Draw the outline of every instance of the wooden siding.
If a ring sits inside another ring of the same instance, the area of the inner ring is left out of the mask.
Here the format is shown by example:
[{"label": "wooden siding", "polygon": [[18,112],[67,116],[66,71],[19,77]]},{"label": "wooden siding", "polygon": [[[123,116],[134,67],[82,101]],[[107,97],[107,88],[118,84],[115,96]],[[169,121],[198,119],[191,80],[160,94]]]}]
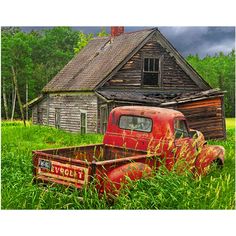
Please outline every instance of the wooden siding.
[{"label": "wooden siding", "polygon": [[195,129],[201,131],[204,135],[206,139],[222,139],[226,137],[225,128],[225,121],[224,112],[222,108],[223,106],[222,102],[223,104],[222,98],[216,98],[208,99],[201,101],[193,102],[180,105],[175,108],[180,111],[185,115],[189,122],[190,128]]},{"label": "wooden siding", "polygon": [[[47,109],[48,105],[47,98],[44,98],[41,102],[34,106],[32,110],[32,120],[33,124],[37,124],[37,123],[42,125],[46,125],[48,123],[47,116]],[[39,117],[40,115],[41,117],[41,118]]]},{"label": "wooden siding", "polygon": [[[161,59],[161,89],[169,89],[189,91],[200,91],[199,87],[195,84],[193,80],[185,73],[177,63],[174,57],[161,46],[157,41],[155,37],[152,37],[124,66],[109,80],[104,84],[103,88],[115,88],[119,87],[132,88],[140,88],[142,85],[142,58],[146,56],[154,56]],[[153,86],[149,88],[158,88]]]},{"label": "wooden siding", "polygon": [[[51,95],[41,101],[38,105],[34,106],[32,115],[34,124],[38,123],[37,122],[38,109],[43,111],[42,120],[42,124],[55,127],[55,109],[60,108],[60,128],[69,131],[76,132],[80,132],[80,117],[81,111],[87,111],[87,133],[100,133],[100,108],[107,104],[108,110],[108,114],[114,107],[128,105],[143,105],[136,102],[111,102],[107,103],[104,99],[98,98],[93,94],[80,93],[76,95]],[[177,106],[176,105],[164,106],[167,108],[175,109],[181,111],[187,117],[190,127],[190,128],[199,130],[203,133],[206,139],[222,139],[226,137],[225,128],[225,120],[223,108],[223,101],[221,96],[216,98],[209,98],[199,101],[188,102]],[[153,107],[153,104],[149,105]]]},{"label": "wooden siding", "polygon": [[44,113],[43,114],[44,119],[43,120],[43,125],[47,125],[55,127],[55,109],[60,109],[60,128],[67,131],[76,132],[80,132],[80,118],[81,112],[86,111],[87,115],[87,133],[97,133],[97,96],[93,93],[85,93],[75,94],[71,93],[69,94],[51,94],[44,100],[34,107],[33,112],[33,124],[37,123],[37,109],[43,109]]}]

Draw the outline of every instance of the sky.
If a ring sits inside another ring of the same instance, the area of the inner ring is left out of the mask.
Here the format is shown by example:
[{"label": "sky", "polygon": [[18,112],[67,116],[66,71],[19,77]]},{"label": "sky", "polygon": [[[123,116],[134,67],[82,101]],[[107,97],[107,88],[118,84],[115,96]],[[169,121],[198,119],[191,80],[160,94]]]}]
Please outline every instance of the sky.
[{"label": "sky", "polygon": [[[213,55],[216,53],[223,52],[226,54],[232,51],[232,49],[235,49],[235,27],[183,27],[177,26],[179,27],[157,27],[161,32],[173,45],[181,54],[185,57],[191,54],[193,55],[198,54],[202,58],[208,55]],[[101,31],[101,27],[71,27],[75,30],[79,30],[85,33],[91,33],[95,34]],[[128,32],[148,28],[156,27],[157,26],[143,27],[130,27],[125,27],[125,31]],[[24,31],[28,32],[32,30],[40,30],[48,27],[21,27]],[[110,33],[110,27],[105,27],[107,32]]]}]

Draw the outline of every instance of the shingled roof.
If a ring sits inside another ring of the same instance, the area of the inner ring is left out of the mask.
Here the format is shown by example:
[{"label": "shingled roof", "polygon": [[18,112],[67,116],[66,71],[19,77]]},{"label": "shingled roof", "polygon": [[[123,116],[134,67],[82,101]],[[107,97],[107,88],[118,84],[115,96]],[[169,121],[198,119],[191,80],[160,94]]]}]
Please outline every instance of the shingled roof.
[{"label": "shingled roof", "polygon": [[125,33],[112,39],[109,37],[100,37],[96,38],[89,42],[87,46],[80,51],[52,80],[44,87],[43,92],[71,91],[90,91],[95,89],[97,85],[111,73],[118,65],[124,61],[129,54],[130,54],[149,37],[148,36],[154,33],[155,29],[149,29],[147,30],[138,31],[130,33]]},{"label": "shingled roof", "polygon": [[105,83],[112,75],[115,72],[125,63],[156,33],[156,37],[158,42],[174,55],[176,61],[180,66],[201,89],[205,90],[212,89],[209,85],[185,60],[178,52],[160,32],[157,28],[152,28],[133,32],[125,33],[115,37],[98,37],[89,42],[87,46],[80,51],[44,88],[43,92],[48,92],[83,91],[94,91]]}]

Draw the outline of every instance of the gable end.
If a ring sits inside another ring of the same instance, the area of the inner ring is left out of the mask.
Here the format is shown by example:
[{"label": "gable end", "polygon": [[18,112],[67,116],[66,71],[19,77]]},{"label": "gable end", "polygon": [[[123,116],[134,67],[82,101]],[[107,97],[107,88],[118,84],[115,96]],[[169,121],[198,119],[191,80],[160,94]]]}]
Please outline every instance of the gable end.
[{"label": "gable end", "polygon": [[[154,31],[137,49],[136,47],[135,53],[129,55],[124,62],[112,72],[98,87],[105,89],[110,88],[126,88],[147,89],[164,90],[169,89],[188,91],[199,91],[208,89],[207,84],[200,78],[196,78],[196,75],[191,74],[186,64],[186,61],[182,58],[182,62],[175,54],[175,49],[168,47],[162,42],[164,40],[157,38],[158,31]],[[151,71],[149,71],[149,65],[145,65],[145,63],[152,63],[151,67]],[[158,64],[153,67],[153,63]],[[153,81],[149,81],[153,79]]]}]

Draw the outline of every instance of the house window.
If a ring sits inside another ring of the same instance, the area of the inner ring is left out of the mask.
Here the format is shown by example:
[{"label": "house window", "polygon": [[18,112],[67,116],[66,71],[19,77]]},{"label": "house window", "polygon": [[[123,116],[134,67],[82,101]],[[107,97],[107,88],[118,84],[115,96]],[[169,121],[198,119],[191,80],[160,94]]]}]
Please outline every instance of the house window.
[{"label": "house window", "polygon": [[60,115],[61,111],[60,113],[60,108],[55,108],[55,128],[59,129],[60,128],[60,124],[61,114]]},{"label": "house window", "polygon": [[107,105],[103,105],[102,107],[101,105],[100,112],[100,121],[101,133],[103,134],[105,133],[107,128],[108,114],[108,110]]},{"label": "house window", "polygon": [[160,59],[158,58],[144,58],[143,61],[143,85],[146,86],[160,86]]},{"label": "house window", "polygon": [[87,130],[87,113],[86,112],[82,112],[81,110],[80,119],[80,128],[81,134],[86,134]]}]

